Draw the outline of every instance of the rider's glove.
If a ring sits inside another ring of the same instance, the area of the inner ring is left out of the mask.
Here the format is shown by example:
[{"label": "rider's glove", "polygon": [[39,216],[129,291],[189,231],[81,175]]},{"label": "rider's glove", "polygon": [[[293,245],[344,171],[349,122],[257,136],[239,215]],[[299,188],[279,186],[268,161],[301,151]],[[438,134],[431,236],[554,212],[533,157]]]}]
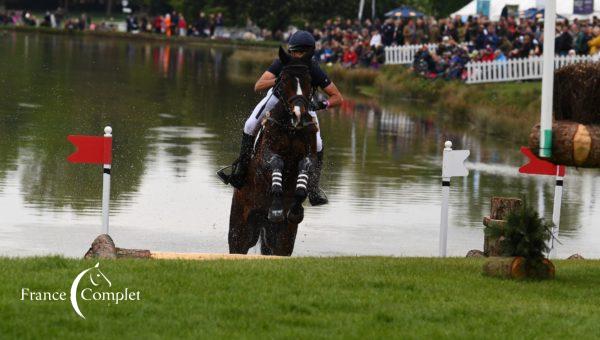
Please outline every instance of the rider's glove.
[{"label": "rider's glove", "polygon": [[325,101],[321,101],[317,102],[316,107],[316,111],[327,109],[329,105],[329,101],[327,100],[323,100]]}]

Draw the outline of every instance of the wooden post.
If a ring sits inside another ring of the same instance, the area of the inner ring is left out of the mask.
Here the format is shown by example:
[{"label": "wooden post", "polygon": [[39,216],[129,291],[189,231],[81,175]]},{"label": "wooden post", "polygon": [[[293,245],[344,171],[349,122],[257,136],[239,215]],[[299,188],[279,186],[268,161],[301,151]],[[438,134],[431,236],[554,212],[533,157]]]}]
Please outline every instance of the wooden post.
[{"label": "wooden post", "polygon": [[[483,223],[486,227],[491,226],[495,226],[503,228],[506,222],[505,219],[508,214],[520,208],[522,204],[521,200],[517,198],[513,198],[493,197],[491,200],[490,216],[484,217]],[[497,238],[493,237],[484,236],[484,254],[487,256],[502,256],[501,242],[504,238],[501,236]]]}]

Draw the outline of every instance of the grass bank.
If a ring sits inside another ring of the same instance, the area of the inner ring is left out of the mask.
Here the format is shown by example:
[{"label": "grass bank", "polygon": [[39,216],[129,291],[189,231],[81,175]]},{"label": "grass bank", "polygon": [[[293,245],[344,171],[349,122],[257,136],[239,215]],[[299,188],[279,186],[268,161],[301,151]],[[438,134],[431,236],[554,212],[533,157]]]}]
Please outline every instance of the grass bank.
[{"label": "grass bank", "polygon": [[439,113],[442,120],[469,127],[477,132],[518,141],[528,134],[532,126],[538,121],[541,102],[541,82],[520,82],[468,85],[462,81],[429,80],[416,75],[406,66],[388,65],[379,70],[359,69],[345,69],[339,66],[328,67],[331,78],[343,88],[349,85],[355,93],[377,98],[390,104],[411,103],[425,105],[428,109]]},{"label": "grass bank", "polygon": [[[464,126],[469,125],[471,129],[484,134],[493,135],[518,141],[528,134],[530,129],[539,119],[541,88],[541,82],[517,82],[468,85],[460,81],[430,80],[414,75],[408,67],[392,65],[376,70],[363,68],[351,69],[344,68],[339,65],[322,65],[322,67],[342,90],[346,96],[367,96],[379,99],[390,104],[397,104],[411,102],[420,102],[425,104],[430,111],[439,112],[442,119]],[[236,74],[254,79],[272,62],[275,54],[272,50],[240,50],[234,51],[229,60],[230,64],[237,70]]]},{"label": "grass bank", "polygon": [[84,320],[76,315],[68,301],[21,301],[21,288],[26,287],[33,291],[68,291],[75,276],[96,262],[54,257],[16,259],[0,258],[0,316],[0,332],[3,338],[76,338],[98,336],[105,338],[266,338],[389,338],[538,338],[590,338],[600,333],[597,313],[600,297],[596,292],[600,281],[600,261],[556,261],[557,275],[555,280],[544,282],[515,282],[488,278],[481,275],[482,260],[472,259],[387,258],[378,257],[336,258],[297,258],[281,260],[187,262],[183,261],[101,261],[100,268],[113,284],[109,290],[140,290],[140,300],[110,304],[106,302],[80,301],[79,306],[88,319]]}]

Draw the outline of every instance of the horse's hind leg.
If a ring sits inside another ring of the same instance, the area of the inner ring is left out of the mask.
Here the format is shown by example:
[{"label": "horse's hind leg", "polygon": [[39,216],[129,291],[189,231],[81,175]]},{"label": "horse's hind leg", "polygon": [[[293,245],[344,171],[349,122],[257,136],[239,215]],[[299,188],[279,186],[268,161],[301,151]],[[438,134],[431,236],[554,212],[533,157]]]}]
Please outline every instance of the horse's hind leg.
[{"label": "horse's hind leg", "polygon": [[244,207],[240,199],[236,198],[236,194],[234,194],[230,216],[230,222],[228,239],[229,247],[229,252],[233,254],[247,254],[248,250],[256,244],[258,240],[260,230],[256,226],[256,218],[250,213],[246,213]]}]

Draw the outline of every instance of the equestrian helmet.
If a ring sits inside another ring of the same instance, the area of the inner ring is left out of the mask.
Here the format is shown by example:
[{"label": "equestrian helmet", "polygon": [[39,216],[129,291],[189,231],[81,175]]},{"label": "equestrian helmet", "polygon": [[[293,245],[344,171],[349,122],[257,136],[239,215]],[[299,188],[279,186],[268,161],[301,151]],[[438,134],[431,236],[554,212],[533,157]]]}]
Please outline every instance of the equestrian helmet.
[{"label": "equestrian helmet", "polygon": [[315,49],[315,40],[312,34],[306,31],[302,30],[298,30],[291,36],[288,43],[290,52],[295,51],[307,51]]}]

